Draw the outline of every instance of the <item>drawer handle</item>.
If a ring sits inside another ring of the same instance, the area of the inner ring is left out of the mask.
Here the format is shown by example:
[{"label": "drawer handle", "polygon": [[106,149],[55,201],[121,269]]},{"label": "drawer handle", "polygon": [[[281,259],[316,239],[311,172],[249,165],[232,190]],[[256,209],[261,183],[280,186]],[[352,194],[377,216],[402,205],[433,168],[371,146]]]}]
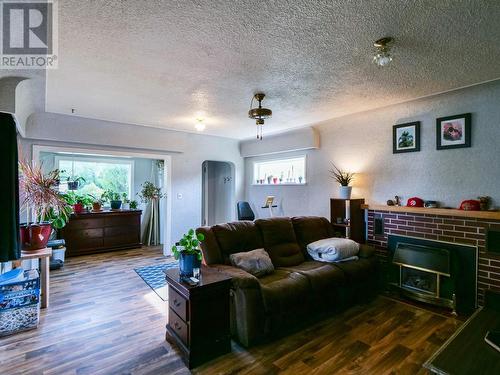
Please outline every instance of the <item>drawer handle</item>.
[{"label": "drawer handle", "polygon": [[173,303],[175,307],[178,307],[182,304],[176,299],[174,299]]},{"label": "drawer handle", "polygon": [[180,330],[182,327],[177,323],[179,322],[174,322],[174,327],[178,330]]}]

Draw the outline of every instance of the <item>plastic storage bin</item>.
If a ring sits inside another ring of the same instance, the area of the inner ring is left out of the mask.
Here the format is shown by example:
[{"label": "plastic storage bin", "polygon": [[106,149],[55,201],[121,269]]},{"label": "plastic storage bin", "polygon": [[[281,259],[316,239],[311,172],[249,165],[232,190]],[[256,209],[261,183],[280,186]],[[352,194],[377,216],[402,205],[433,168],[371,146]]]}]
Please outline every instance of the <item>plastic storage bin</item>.
[{"label": "plastic storage bin", "polygon": [[39,275],[37,270],[26,270],[22,278],[15,281],[7,281],[0,284],[0,336],[4,336],[27,330],[33,329],[38,326],[40,313],[40,282]]}]

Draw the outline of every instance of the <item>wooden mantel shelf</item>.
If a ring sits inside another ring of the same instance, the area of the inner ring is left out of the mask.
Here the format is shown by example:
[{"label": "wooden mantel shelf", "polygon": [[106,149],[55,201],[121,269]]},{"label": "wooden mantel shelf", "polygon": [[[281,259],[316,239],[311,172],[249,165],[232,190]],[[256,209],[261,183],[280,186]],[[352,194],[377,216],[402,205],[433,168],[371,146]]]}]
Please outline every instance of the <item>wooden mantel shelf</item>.
[{"label": "wooden mantel shelf", "polygon": [[418,207],[396,206],[392,206],[372,204],[366,204],[361,207],[364,209],[379,211],[383,211],[405,213],[426,214],[446,216],[450,216],[470,218],[483,219],[500,220],[500,211],[469,211],[456,209],[438,208],[424,208]]}]

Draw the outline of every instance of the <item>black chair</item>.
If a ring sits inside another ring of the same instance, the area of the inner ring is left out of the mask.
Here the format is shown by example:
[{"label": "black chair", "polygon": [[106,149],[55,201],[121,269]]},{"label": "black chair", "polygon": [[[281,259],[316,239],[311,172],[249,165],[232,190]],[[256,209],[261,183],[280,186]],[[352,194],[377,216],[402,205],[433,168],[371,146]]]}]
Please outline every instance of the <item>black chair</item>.
[{"label": "black chair", "polygon": [[255,215],[248,202],[244,201],[239,201],[237,204],[237,207],[238,221],[247,220],[253,221],[255,219]]}]

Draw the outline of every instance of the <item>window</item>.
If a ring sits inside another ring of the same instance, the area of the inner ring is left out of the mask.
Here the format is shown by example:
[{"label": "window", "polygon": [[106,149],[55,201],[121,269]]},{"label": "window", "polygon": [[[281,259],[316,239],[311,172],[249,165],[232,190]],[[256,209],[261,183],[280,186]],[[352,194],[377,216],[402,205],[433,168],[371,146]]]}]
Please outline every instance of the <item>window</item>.
[{"label": "window", "polygon": [[254,179],[253,184],[306,184],[306,156],[296,157],[297,158],[280,159],[258,162],[254,162]]},{"label": "window", "polygon": [[133,176],[133,160],[102,159],[90,157],[56,156],[56,166],[61,171],[61,182],[59,188],[62,192],[68,191],[67,178],[83,177],[84,181],[80,181],[77,191],[78,193],[89,194],[99,198],[103,192],[108,189],[121,194],[125,193],[130,197],[132,196]]}]

